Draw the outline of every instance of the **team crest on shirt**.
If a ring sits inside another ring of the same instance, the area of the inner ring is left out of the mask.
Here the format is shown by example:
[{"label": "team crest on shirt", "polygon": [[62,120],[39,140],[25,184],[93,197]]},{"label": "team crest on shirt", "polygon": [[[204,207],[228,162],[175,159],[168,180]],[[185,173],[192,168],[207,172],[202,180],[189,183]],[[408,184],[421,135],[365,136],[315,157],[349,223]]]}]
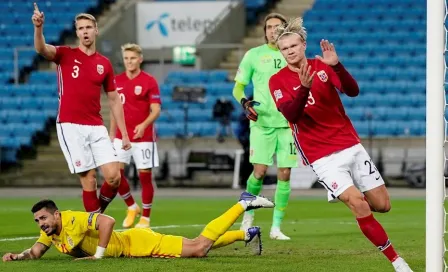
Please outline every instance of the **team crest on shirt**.
[{"label": "team crest on shirt", "polygon": [[327,82],[328,78],[328,76],[324,70],[322,70],[317,73],[317,74],[319,78],[322,82]]},{"label": "team crest on shirt", "polygon": [[97,66],[97,71],[101,76],[104,72],[104,66],[99,64]]},{"label": "team crest on shirt", "polygon": [[135,87],[134,91],[135,95],[140,95],[142,92],[142,86],[135,86]]}]

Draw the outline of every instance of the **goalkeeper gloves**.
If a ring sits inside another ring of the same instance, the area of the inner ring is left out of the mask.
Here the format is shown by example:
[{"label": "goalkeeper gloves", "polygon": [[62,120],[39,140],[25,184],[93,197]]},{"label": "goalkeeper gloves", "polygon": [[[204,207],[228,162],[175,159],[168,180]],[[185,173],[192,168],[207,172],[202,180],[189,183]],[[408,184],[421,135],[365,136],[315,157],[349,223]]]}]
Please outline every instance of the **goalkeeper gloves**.
[{"label": "goalkeeper gloves", "polygon": [[252,107],[257,106],[261,105],[260,104],[259,102],[251,100],[245,99],[247,98],[242,98],[240,103],[241,103],[245,112],[246,117],[250,120],[255,121],[257,121],[258,117],[258,115],[254,108]]}]

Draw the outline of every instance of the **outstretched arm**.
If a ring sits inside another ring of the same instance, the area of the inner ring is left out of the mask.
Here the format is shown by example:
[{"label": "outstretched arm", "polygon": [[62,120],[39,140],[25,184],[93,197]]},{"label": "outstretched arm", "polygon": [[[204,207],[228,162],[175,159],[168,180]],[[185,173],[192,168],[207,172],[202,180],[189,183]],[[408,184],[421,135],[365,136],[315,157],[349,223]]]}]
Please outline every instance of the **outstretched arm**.
[{"label": "outstretched arm", "polygon": [[4,262],[11,261],[23,260],[32,259],[38,259],[42,257],[49,248],[45,245],[41,243],[37,242],[30,248],[25,250],[21,253],[17,254],[11,253],[6,253],[2,258]]},{"label": "outstretched arm", "polygon": [[44,14],[43,12],[40,12],[36,3],[34,3],[34,13],[32,17],[32,21],[34,25],[34,45],[36,52],[43,56],[44,57],[49,60],[53,60],[55,58],[56,54],[56,47],[45,43],[45,39],[43,34]]}]

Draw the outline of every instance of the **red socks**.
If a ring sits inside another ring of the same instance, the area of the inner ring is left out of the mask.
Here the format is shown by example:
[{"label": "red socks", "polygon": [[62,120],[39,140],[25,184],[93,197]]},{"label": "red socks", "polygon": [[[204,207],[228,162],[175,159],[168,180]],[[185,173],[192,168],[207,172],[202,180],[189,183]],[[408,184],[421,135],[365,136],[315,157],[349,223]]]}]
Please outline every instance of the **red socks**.
[{"label": "red socks", "polygon": [[109,185],[106,181],[104,181],[101,187],[100,191],[100,195],[99,199],[100,203],[101,211],[103,213],[111,201],[113,200],[117,193],[118,189],[119,188],[114,188]]},{"label": "red socks", "polygon": [[121,179],[120,186],[119,184],[118,192],[125,202],[128,207],[129,207],[135,204],[135,200],[134,200],[132,195],[131,194],[129,185],[124,173],[124,169],[120,169]]},{"label": "red socks", "polygon": [[142,205],[143,209],[142,214],[143,217],[150,217],[151,210],[154,193],[154,189],[152,181],[152,173],[151,171],[149,172],[140,172],[140,174],[139,174],[142,190]]},{"label": "red socks", "polygon": [[389,239],[385,231],[381,225],[373,216],[373,214],[369,214],[371,215],[361,218],[357,218],[358,224],[361,230],[366,237],[392,262],[396,260],[399,257],[389,240]]},{"label": "red socks", "polygon": [[84,191],[83,189],[83,202],[86,212],[100,212],[100,204],[99,199],[98,199],[96,190],[94,191]]}]

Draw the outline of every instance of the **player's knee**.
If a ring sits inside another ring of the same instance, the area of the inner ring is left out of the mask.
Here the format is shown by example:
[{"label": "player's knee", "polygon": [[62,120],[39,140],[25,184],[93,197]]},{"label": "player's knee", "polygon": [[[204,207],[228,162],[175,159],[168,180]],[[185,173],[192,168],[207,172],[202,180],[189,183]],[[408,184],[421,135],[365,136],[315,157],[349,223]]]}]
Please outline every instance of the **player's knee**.
[{"label": "player's knee", "polygon": [[291,169],[289,168],[279,168],[277,174],[278,174],[278,178],[283,181],[289,181],[290,177]]},{"label": "player's knee", "polygon": [[255,165],[254,166],[254,170],[253,172],[256,179],[260,180],[264,178],[266,174],[267,170],[267,166],[263,165],[257,165],[259,164]]},{"label": "player's knee", "polygon": [[347,199],[346,203],[352,211],[356,216],[357,217],[363,217],[368,216],[371,212],[369,204],[364,199],[361,195],[352,195],[347,198]]},{"label": "player's knee", "polygon": [[105,178],[106,181],[111,187],[116,188],[120,185],[121,177],[119,172],[116,174],[112,175]]},{"label": "player's knee", "polygon": [[88,191],[92,191],[96,190],[97,185],[96,182],[96,173],[93,171],[88,171],[90,172],[86,172],[82,173],[79,175],[81,184],[83,189],[84,190]]},{"label": "player's knee", "polygon": [[391,210],[391,206],[390,201],[381,201],[380,203],[375,205],[374,208],[376,212],[382,213],[386,213],[390,211]]}]

